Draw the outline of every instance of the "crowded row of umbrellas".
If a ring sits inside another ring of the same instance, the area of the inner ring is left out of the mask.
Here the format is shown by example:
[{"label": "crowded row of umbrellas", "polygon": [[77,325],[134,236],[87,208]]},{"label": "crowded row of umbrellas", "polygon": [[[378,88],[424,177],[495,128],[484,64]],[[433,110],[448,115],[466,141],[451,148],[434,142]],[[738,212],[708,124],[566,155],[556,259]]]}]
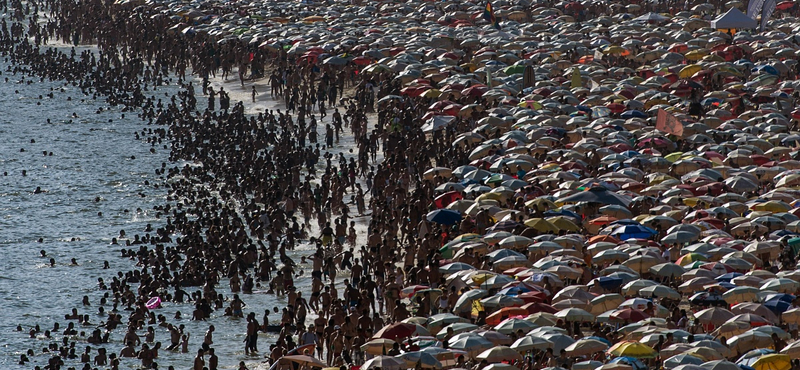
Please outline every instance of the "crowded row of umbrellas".
[{"label": "crowded row of umbrellas", "polygon": [[[787,15],[767,21],[768,32],[748,32],[746,27],[713,28],[729,22],[743,4],[729,1],[722,10],[705,3],[671,15],[641,12],[641,4],[606,2],[494,2],[500,31],[480,19],[486,4],[471,2],[433,4],[411,1],[349,6],[288,5],[282,13],[253,5],[253,14],[224,22],[183,4],[164,5],[166,13],[183,19],[176,29],[186,33],[218,33],[220,44],[237,40],[274,53],[284,52],[299,64],[355,66],[361,75],[400,82],[402,89],[376,99],[379,110],[423,103],[429,109],[419,120],[420,130],[431,135],[443,130],[456,130],[451,146],[467,151],[468,162],[455,167],[433,166],[421,175],[437,189],[427,221],[447,227],[487,215],[491,225],[485,230],[455,236],[438,249],[447,286],[406,285],[400,295],[411,303],[421,296],[436,297],[453,286],[461,293],[451,312],[416,316],[384,328],[360,349],[371,356],[360,369],[440,368],[461,366],[460,359],[489,362],[483,369],[514,370],[526,356],[550,349],[579,360],[572,369],[643,370],[657,357],[665,368],[683,370],[789,370],[791,358],[800,357],[800,345],[796,341],[775,352],[775,338],[790,342],[789,326],[800,324],[800,312],[794,305],[800,271],[781,259],[793,260],[800,242],[800,209],[797,204],[800,170],[794,98],[800,21]],[[615,328],[621,339],[613,342],[600,336],[576,337],[566,330],[569,323],[600,324]],[[691,324],[677,329],[672,319],[676,307],[688,309]],[[386,354],[398,343],[417,348],[392,357]],[[657,350],[653,347],[669,333],[675,343]],[[657,118],[660,112],[672,122],[669,127]],[[586,13],[601,4],[603,14]]]}]

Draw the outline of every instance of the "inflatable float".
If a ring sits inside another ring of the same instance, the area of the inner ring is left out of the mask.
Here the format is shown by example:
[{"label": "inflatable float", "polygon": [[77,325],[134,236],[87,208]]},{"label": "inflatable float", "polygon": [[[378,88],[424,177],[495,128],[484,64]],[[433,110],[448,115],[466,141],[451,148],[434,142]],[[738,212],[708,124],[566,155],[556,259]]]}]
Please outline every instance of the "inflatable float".
[{"label": "inflatable float", "polygon": [[152,310],[153,309],[160,308],[161,306],[161,301],[160,297],[152,297],[145,305],[148,309]]}]

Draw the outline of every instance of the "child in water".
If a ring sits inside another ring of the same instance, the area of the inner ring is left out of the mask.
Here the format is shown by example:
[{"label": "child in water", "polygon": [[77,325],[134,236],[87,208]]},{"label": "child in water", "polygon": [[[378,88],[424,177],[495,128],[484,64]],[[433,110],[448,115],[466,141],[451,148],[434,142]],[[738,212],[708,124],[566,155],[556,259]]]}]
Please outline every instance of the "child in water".
[{"label": "child in water", "polygon": [[181,350],[182,353],[187,353],[189,352],[188,347],[189,337],[190,337],[189,333],[187,333],[182,335]]}]

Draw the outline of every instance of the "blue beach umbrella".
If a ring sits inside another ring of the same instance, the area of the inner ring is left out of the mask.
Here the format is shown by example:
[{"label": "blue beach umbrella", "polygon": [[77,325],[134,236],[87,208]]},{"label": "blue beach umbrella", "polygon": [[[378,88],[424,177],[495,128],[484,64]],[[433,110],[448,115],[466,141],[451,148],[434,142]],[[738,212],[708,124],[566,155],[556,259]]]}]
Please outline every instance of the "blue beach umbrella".
[{"label": "blue beach umbrella", "polygon": [[763,303],[763,305],[779,316],[786,311],[791,307],[791,303],[781,300],[771,300]]},{"label": "blue beach umbrella", "polygon": [[654,230],[642,225],[626,225],[615,228],[610,235],[616,237],[621,240],[625,240],[635,238],[646,239],[652,237],[658,233]]},{"label": "blue beach umbrella", "polygon": [[719,276],[714,279],[718,281],[719,282],[729,282],[733,279],[735,278],[743,275],[742,273],[732,272],[731,273],[727,273]]},{"label": "blue beach umbrella", "polygon": [[461,221],[462,217],[460,213],[456,211],[452,210],[444,209],[439,209],[428,213],[426,217],[428,221],[446,225],[451,225],[455,224],[460,221]]}]

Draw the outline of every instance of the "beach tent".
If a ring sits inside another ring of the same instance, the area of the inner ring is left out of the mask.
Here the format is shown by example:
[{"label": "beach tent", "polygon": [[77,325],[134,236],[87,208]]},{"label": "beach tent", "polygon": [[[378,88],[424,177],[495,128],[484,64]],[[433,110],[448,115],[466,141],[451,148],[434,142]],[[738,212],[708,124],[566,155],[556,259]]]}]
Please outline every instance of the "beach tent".
[{"label": "beach tent", "polygon": [[711,27],[718,29],[749,29],[757,27],[757,22],[740,11],[739,9],[732,7],[729,11],[717,18],[711,22]]}]

